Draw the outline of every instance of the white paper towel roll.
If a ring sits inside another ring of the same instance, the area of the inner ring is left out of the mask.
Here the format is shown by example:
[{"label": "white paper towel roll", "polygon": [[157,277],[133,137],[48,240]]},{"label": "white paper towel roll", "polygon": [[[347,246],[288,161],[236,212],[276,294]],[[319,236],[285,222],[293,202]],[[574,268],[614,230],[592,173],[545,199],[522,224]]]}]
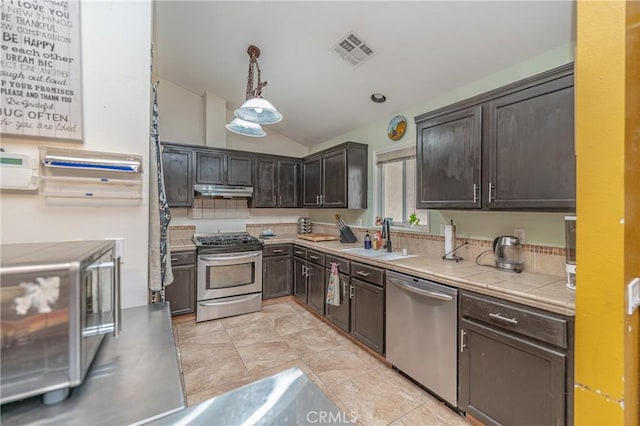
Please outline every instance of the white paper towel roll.
[{"label": "white paper towel roll", "polygon": [[446,254],[446,258],[451,259],[455,258],[455,253],[451,252],[454,250],[456,241],[456,229],[455,225],[445,225],[445,240],[444,253]]}]

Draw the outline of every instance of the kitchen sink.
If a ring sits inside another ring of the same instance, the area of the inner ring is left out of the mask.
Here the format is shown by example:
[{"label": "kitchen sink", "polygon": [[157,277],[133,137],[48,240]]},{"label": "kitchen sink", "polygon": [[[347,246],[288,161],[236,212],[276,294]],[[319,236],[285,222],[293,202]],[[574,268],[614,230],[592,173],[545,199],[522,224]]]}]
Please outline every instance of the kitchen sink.
[{"label": "kitchen sink", "polygon": [[365,249],[361,247],[357,248],[352,248],[342,249],[341,251],[352,254],[378,260],[387,261],[410,258],[417,256],[412,254],[404,255],[402,253],[394,252],[389,253],[383,250],[385,249],[377,250],[369,249]]}]

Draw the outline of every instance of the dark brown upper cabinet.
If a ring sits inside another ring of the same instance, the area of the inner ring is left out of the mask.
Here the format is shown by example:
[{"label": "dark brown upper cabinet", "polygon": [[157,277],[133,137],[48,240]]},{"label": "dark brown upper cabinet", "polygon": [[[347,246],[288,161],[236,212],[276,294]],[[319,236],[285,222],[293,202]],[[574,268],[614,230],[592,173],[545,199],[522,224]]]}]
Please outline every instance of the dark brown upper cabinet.
[{"label": "dark brown upper cabinet", "polygon": [[575,211],[576,162],[574,148],[574,109],[573,64],[568,64],[452,105],[415,117],[417,132],[416,140],[418,208],[550,211]]},{"label": "dark brown upper cabinet", "polygon": [[303,207],[349,208],[354,209],[367,209],[368,145],[348,142],[314,154],[304,159],[302,164],[303,174]]},{"label": "dark brown upper cabinet", "polygon": [[427,209],[432,208],[480,208],[481,160],[482,134],[482,106],[476,106],[420,122],[417,128],[417,139],[416,154],[418,191],[417,208]]},{"label": "dark brown upper cabinet", "polygon": [[489,102],[487,115],[488,169],[487,200],[489,208],[575,209],[576,179],[576,167],[574,147],[574,99],[573,74],[534,86]]},{"label": "dark brown upper cabinet", "polygon": [[254,185],[253,207],[299,207],[300,160],[285,157],[281,158],[264,156],[255,158],[254,171],[255,180]]},{"label": "dark brown upper cabinet", "polygon": [[163,145],[162,156],[162,161],[164,176],[165,189],[168,205],[171,207],[191,207],[193,204],[193,198],[194,194],[193,187],[193,150],[186,148],[176,147],[169,145]]},{"label": "dark brown upper cabinet", "polygon": [[200,184],[225,185],[235,185],[252,186],[252,156],[239,154],[216,151],[196,151],[196,183]]}]

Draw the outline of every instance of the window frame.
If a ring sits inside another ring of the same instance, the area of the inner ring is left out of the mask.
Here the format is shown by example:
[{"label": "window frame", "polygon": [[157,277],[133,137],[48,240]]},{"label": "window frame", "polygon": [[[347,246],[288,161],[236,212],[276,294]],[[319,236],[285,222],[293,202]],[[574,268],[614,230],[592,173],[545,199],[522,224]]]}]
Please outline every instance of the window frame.
[{"label": "window frame", "polygon": [[[375,209],[373,217],[373,225],[376,226],[376,217],[383,217],[382,213],[384,208],[384,166],[385,162],[378,162],[378,157],[396,151],[405,150],[416,145],[412,142],[405,143],[383,148],[375,151],[373,156],[374,202]],[[413,226],[406,222],[392,222],[391,227],[403,231],[423,233],[428,233],[430,228],[430,211],[427,209],[414,209],[412,211],[420,210],[425,211],[425,219],[421,220],[421,224]],[[403,217],[407,217],[408,221],[409,212],[407,210],[406,196],[407,194],[406,186],[407,178],[406,174],[407,170],[406,158],[403,160],[399,159],[396,161],[403,161],[402,170],[403,178],[402,193],[402,205]],[[413,158],[415,161],[415,154]]]}]

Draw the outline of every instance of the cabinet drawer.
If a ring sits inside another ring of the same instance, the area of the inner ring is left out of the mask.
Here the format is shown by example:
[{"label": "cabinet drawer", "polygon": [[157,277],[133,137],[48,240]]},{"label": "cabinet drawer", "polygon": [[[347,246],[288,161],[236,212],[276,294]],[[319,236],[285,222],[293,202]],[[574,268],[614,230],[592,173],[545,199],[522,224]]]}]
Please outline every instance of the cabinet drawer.
[{"label": "cabinet drawer", "polygon": [[195,264],[196,258],[195,251],[183,251],[179,252],[171,252],[171,262],[172,266],[183,265],[189,265]]},{"label": "cabinet drawer", "polygon": [[305,247],[294,245],[293,248],[293,252],[294,256],[299,257],[305,259],[307,258],[307,250]]},{"label": "cabinet drawer", "polygon": [[349,260],[343,258],[337,257],[330,255],[326,255],[325,260],[327,268],[331,269],[331,263],[337,263],[339,272],[349,275],[350,273],[350,264]]},{"label": "cabinet drawer", "polygon": [[263,257],[277,256],[286,255],[291,255],[293,251],[291,244],[281,244],[279,245],[265,245],[263,248]]},{"label": "cabinet drawer", "polygon": [[520,305],[516,305],[506,301],[499,301],[483,296],[467,294],[461,294],[461,316],[471,318],[526,336],[567,349],[567,319],[555,317],[551,314],[543,313]]},{"label": "cabinet drawer", "polygon": [[375,267],[368,265],[351,261],[351,275],[360,279],[375,284],[379,286],[383,286],[384,280],[384,269]]},{"label": "cabinet drawer", "polygon": [[325,255],[324,253],[308,249],[307,252],[307,260],[309,261],[317,264],[323,266],[325,265]]}]

